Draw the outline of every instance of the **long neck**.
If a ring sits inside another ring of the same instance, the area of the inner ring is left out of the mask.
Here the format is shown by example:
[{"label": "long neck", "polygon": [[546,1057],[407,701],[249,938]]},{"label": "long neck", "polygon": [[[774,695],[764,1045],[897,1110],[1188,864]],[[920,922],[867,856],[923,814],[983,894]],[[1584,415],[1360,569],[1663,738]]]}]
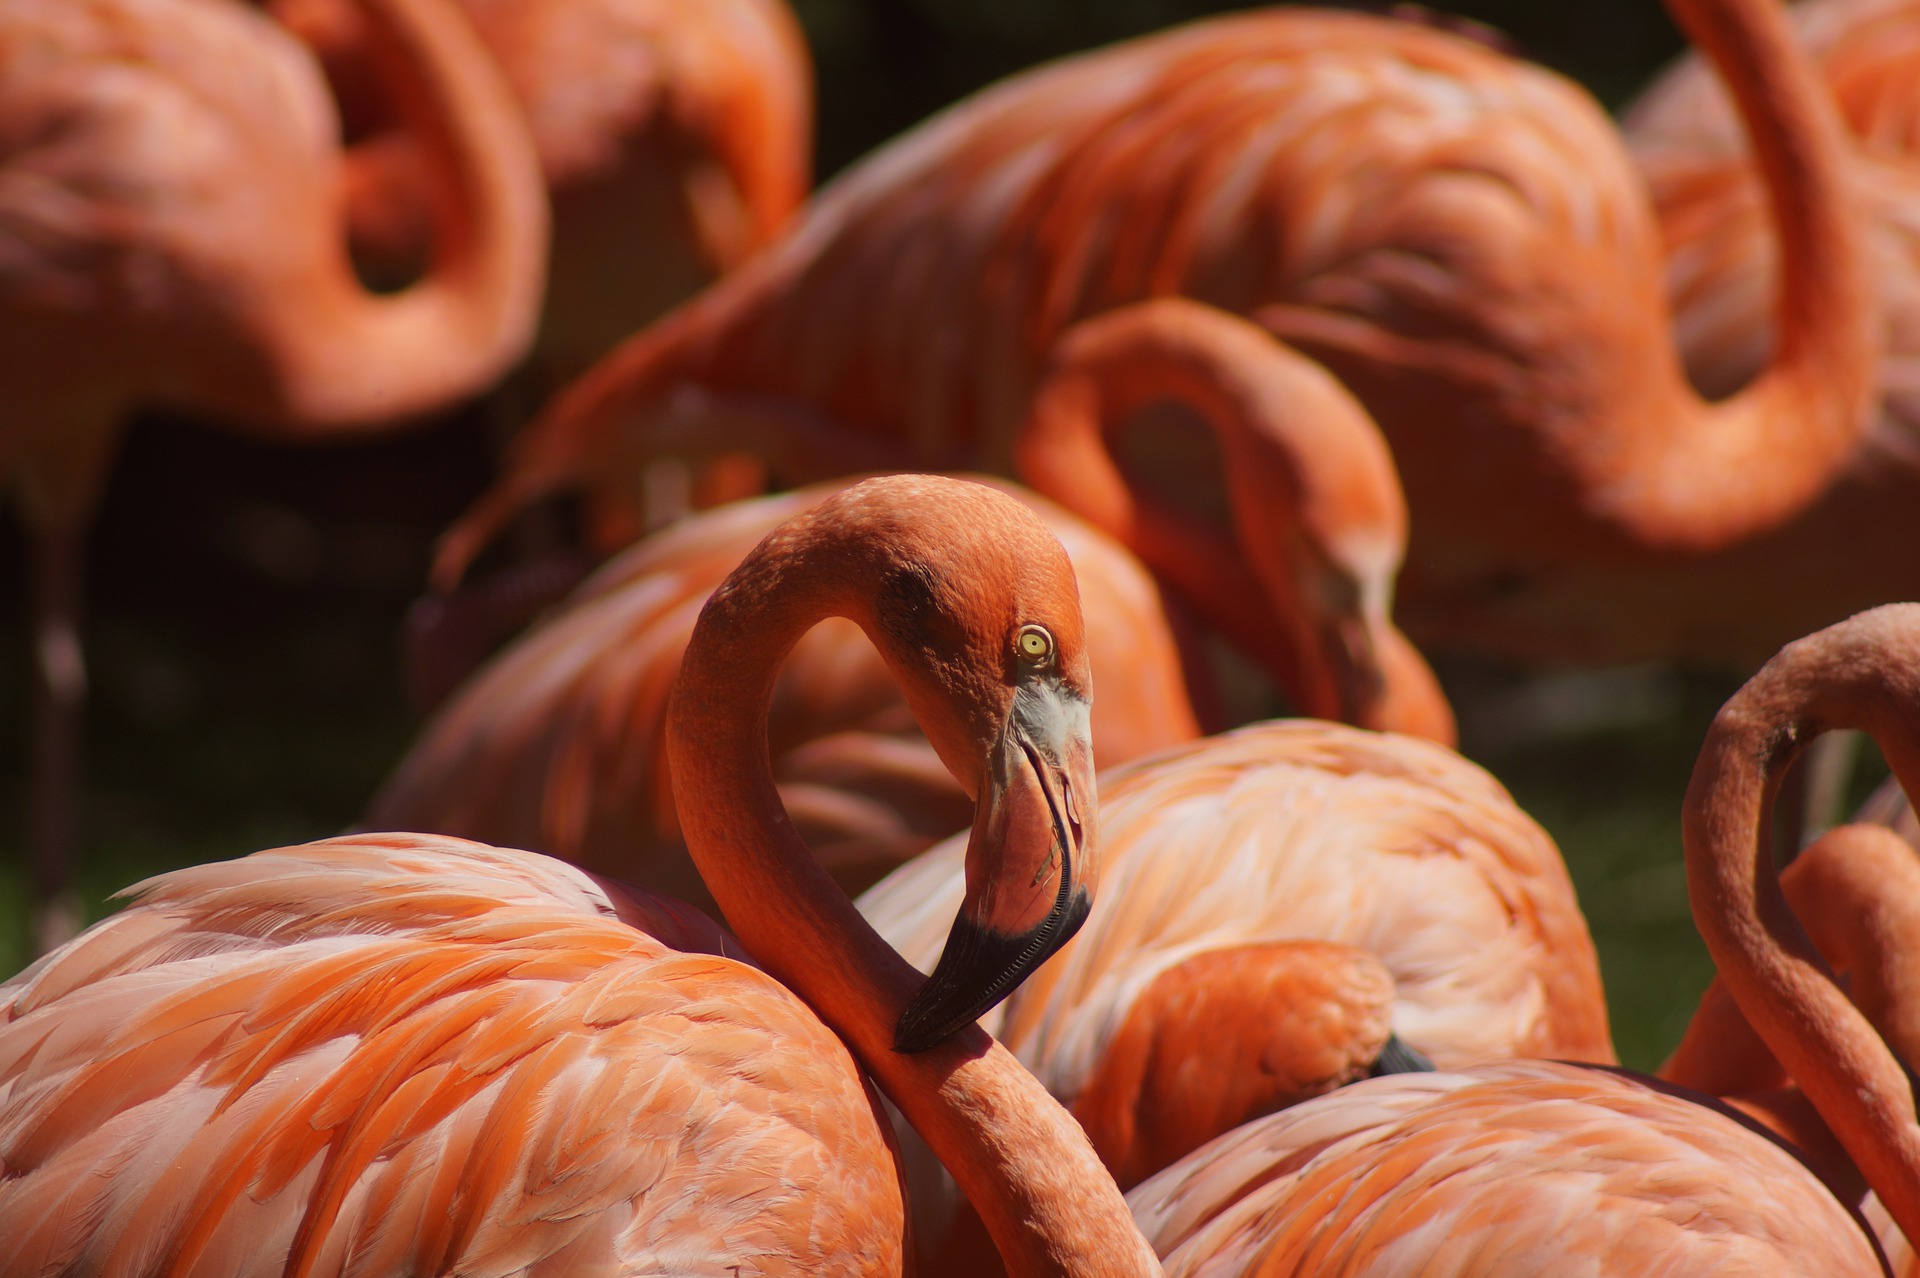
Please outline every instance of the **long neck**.
[{"label": "long neck", "polygon": [[[1029,484],[1125,543],[1218,629],[1272,671],[1300,713],[1382,728],[1451,732],[1451,715],[1432,675],[1385,615],[1407,535],[1405,506],[1389,451],[1372,418],[1326,371],[1278,343],[1266,330],[1235,316],[1185,299],[1163,297],[1086,321],[1061,341],[1015,444],[1018,469]],[[1216,434],[1238,545],[1141,494],[1114,462],[1109,439],[1131,415],[1164,400],[1189,405]],[[1357,650],[1374,654],[1372,668],[1350,675],[1327,637],[1346,618]]]},{"label": "long neck", "polygon": [[1920,782],[1920,606],[1898,605],[1876,610],[1787,648],[1725,706],[1708,735],[1687,794],[1684,828],[1690,895],[1697,924],[1733,998],[1771,1051],[1810,1099],[1909,1238],[1920,1228],[1920,1135],[1910,1077],[1870,1023],[1844,995],[1789,907],[1772,864],[1766,822],[1780,775],[1807,740],[1830,727],[1857,727],[1875,736],[1903,784]]},{"label": "long neck", "polygon": [[729,270],[750,252],[776,238],[805,198],[810,179],[814,90],[811,61],[803,32],[790,8],[783,2],[766,2],[735,16],[727,6],[711,6],[711,25],[684,20],[673,34],[695,46],[679,64],[669,86],[674,123],[720,160],[743,206],[734,216],[716,216],[703,206],[694,208],[694,221],[711,262]]},{"label": "long neck", "polygon": [[288,428],[331,433],[430,411],[483,389],[521,356],[531,339],[543,292],[548,233],[544,183],[518,104],[463,14],[445,0],[356,0],[366,15],[370,43],[410,127],[422,140],[436,212],[433,264],[421,281],[397,294],[376,297],[360,286],[344,256],[344,233],[309,281],[313,294],[299,306],[281,305],[267,316],[282,371],[280,414]]},{"label": "long neck", "polygon": [[[1878,309],[1868,280],[1864,242],[1843,162],[1849,148],[1832,100],[1797,44],[1776,0],[1668,0],[1668,8],[1715,67],[1735,99],[1765,186],[1779,250],[1776,340],[1769,364],[1757,379],[1734,397],[1709,406],[1686,394],[1675,430],[1641,430],[1651,454],[1616,470],[1607,504],[1646,541],[1676,548],[1710,549],[1779,522],[1821,492],[1854,451],[1870,425],[1880,341]],[[1702,482],[1712,475],[1738,475],[1738,482]]]},{"label": "long neck", "polygon": [[857,583],[847,581],[847,555],[808,554],[800,548],[787,555],[758,555],[713,599],[701,631],[711,642],[690,647],[675,688],[669,722],[669,746],[676,801],[690,853],[735,931],[767,970],[802,996],[842,1037],[952,1174],[985,1222],[1011,1274],[1157,1274],[1158,1268],[1112,1180],[1069,1115],[1005,1049],[976,1027],[927,1052],[906,1056],[891,1049],[894,1026],[924,979],[873,931],[812,857],[790,824],[775,792],[768,755],[767,718],[773,680],[781,660],[807,629],[829,615],[863,616]]}]

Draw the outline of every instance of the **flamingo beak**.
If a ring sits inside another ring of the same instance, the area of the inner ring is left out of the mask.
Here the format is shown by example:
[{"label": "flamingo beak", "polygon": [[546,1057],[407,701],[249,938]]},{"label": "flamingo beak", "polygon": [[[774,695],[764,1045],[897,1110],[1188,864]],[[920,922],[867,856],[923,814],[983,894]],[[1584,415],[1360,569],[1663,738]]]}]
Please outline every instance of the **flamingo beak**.
[{"label": "flamingo beak", "polygon": [[989,784],[976,808],[966,856],[966,895],[937,965],[896,1026],[895,1051],[922,1052],[968,1025],[1007,996],[1078,930],[1090,910],[1094,869],[1095,786],[1087,700],[1055,681],[1037,681],[1016,691],[1012,713],[990,759]]}]

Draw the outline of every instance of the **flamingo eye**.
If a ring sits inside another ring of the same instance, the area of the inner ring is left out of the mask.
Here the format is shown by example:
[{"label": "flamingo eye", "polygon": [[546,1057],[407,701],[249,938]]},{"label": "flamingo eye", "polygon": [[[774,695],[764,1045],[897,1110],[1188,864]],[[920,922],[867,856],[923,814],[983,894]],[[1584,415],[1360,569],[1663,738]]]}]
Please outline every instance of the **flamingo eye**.
[{"label": "flamingo eye", "polygon": [[1025,625],[1017,632],[1016,643],[1021,658],[1030,665],[1037,667],[1046,665],[1053,658],[1055,647],[1053,637],[1045,628],[1038,625]]}]

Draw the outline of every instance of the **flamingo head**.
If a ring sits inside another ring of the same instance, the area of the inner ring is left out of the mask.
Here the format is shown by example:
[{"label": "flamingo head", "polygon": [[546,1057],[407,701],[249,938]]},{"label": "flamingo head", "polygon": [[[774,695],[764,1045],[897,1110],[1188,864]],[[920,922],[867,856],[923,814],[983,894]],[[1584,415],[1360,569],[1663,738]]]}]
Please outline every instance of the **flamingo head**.
[{"label": "flamingo head", "polygon": [[902,686],[907,701],[935,749],[976,803],[966,862],[967,892],[942,957],[896,1026],[895,1047],[908,1053],[933,1046],[995,1005],[1075,932],[1090,910],[1096,872],[1095,795],[1090,728],[1091,674],[1075,577],[1065,551],[1037,517],[1016,501],[983,485],[923,477],[890,477],[850,489],[843,497],[856,500],[871,485],[918,485],[913,502],[890,501],[861,516],[886,521],[885,533],[868,541],[884,558],[866,572],[866,629]]}]

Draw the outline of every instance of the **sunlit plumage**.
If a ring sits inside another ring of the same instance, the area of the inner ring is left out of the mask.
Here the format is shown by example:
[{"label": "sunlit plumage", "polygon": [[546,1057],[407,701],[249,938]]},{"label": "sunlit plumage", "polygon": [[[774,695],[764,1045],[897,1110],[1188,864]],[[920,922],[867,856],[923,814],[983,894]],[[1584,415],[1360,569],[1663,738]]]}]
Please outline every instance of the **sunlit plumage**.
[{"label": "sunlit plumage", "polygon": [[[1369,1080],[1242,1127],[1132,1191],[1128,1203],[1172,1274],[1479,1276],[1574,1272],[1597,1275],[1868,1274],[1885,1271],[1866,1228],[1805,1165],[1719,1101],[1653,1080],[1571,1064],[1519,1060],[1446,1073]],[[1727,993],[1773,1058],[1732,1062],[1782,1069],[1804,1092],[1893,1219],[1920,1225],[1920,1130],[1909,1072],[1863,1012],[1875,1004],[1871,966],[1852,966],[1863,1007],[1856,1010],[1796,921],[1771,864],[1765,833],[1778,780],[1807,741],[1830,727],[1861,727],[1878,740],[1898,776],[1920,782],[1920,605],[1891,605],[1789,645],[1724,706],[1708,733],[1687,794],[1684,829],[1691,906]],[[1841,923],[1869,934],[1846,939],[1897,959],[1900,949],[1868,938],[1906,911],[1897,897],[1886,916]],[[1860,862],[1852,899],[1901,885]],[[1905,849],[1879,835],[1865,849],[1907,860]],[[1836,840],[1824,850],[1853,860],[1859,848]]]}]

